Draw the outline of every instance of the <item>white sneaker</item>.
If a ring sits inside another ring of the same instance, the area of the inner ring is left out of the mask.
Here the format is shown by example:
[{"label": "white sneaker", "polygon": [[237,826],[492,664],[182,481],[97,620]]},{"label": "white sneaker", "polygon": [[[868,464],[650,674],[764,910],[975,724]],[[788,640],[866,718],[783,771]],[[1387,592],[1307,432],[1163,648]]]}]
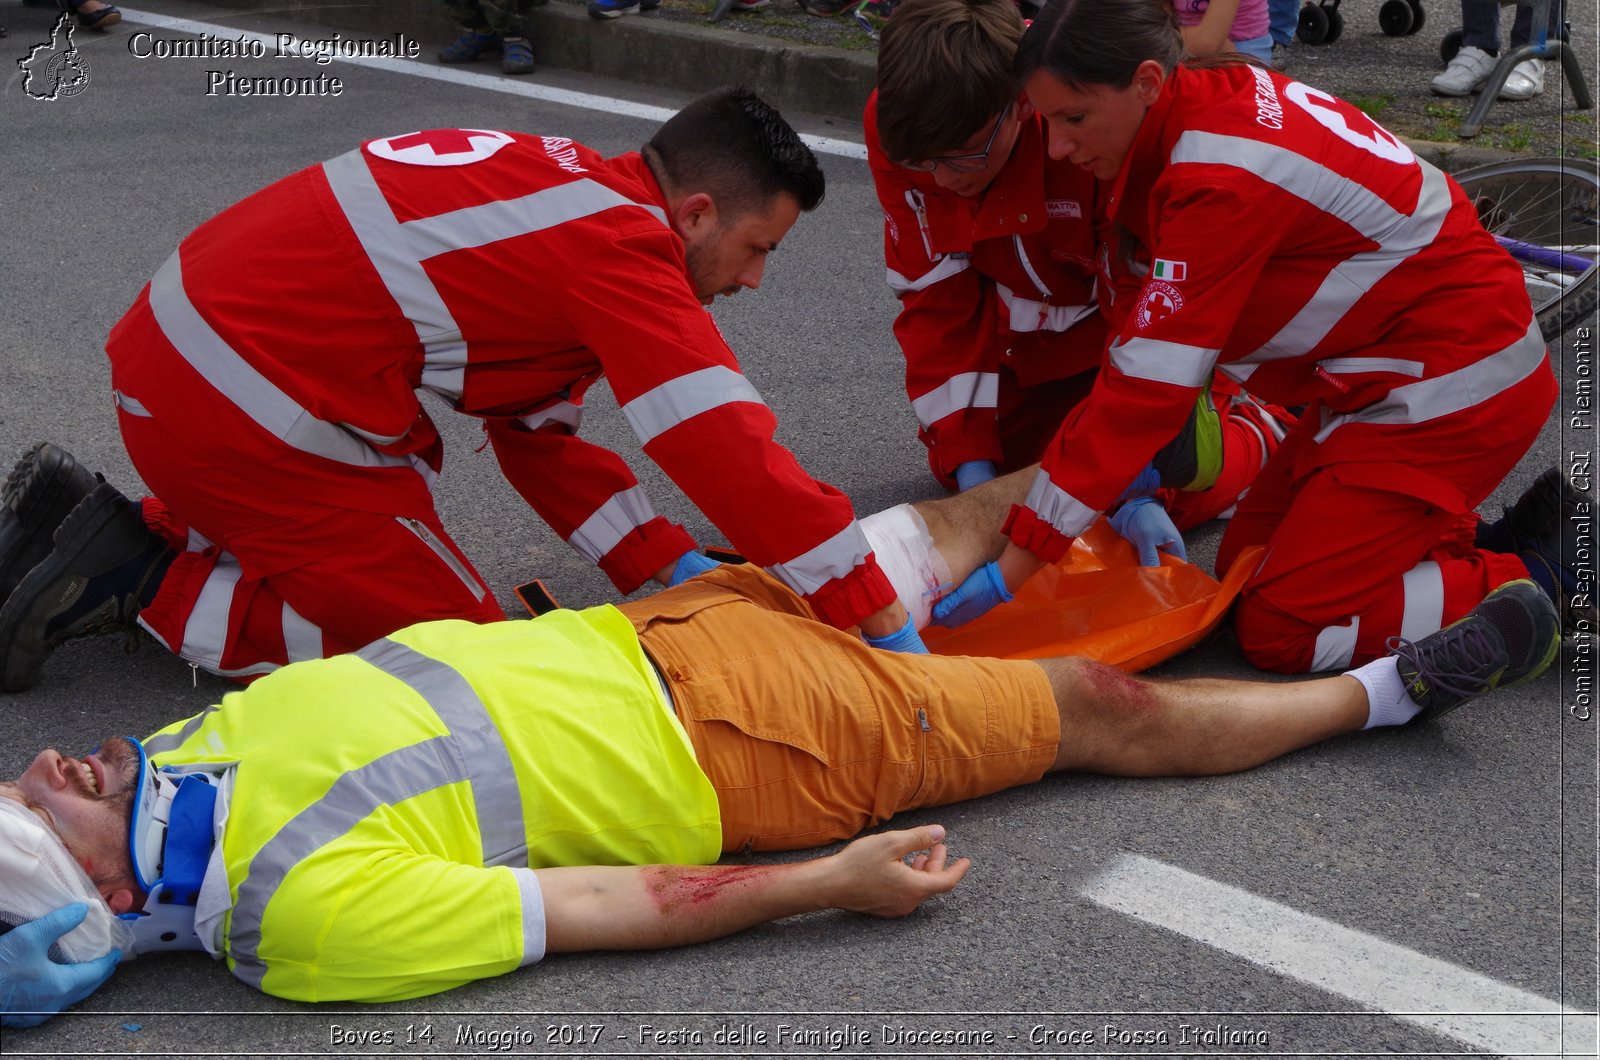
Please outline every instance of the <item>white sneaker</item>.
[{"label": "white sneaker", "polygon": [[1513,67],[1499,93],[1499,100],[1520,101],[1529,99],[1543,92],[1544,70],[1542,60],[1535,58],[1531,58],[1518,63]]},{"label": "white sneaker", "polygon": [[1474,93],[1484,85],[1498,60],[1485,51],[1473,46],[1464,46],[1450,61],[1446,69],[1429,83],[1433,93],[1449,96],[1464,96]]}]

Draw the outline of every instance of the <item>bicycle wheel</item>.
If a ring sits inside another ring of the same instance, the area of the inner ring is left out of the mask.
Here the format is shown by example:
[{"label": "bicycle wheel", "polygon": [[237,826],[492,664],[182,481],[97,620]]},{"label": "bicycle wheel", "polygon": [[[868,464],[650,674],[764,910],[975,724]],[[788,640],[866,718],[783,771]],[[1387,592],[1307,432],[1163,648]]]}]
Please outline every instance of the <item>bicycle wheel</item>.
[{"label": "bicycle wheel", "polygon": [[1600,291],[1600,179],[1594,164],[1551,157],[1497,163],[1466,170],[1454,176],[1478,211],[1479,220],[1523,267],[1529,295],[1545,340],[1553,343],[1560,334],[1595,310]]}]

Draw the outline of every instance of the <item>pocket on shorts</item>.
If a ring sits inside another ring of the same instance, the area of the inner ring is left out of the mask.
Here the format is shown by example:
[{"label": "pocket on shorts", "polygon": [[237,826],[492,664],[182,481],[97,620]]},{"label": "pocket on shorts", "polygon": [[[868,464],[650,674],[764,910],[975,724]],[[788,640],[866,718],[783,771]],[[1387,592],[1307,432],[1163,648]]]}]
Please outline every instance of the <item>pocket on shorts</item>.
[{"label": "pocket on shorts", "polygon": [[[756,705],[739,697],[737,690],[720,680],[725,674],[707,675],[711,680],[689,679],[683,697],[675,696],[680,716],[706,726],[727,725],[753,740],[776,745],[795,751],[822,768],[832,766],[832,757],[819,733],[802,718],[796,718],[780,708],[759,711]],[[766,776],[751,776],[732,781],[753,784],[779,778]],[[804,766],[806,761],[796,761],[796,766]]]}]

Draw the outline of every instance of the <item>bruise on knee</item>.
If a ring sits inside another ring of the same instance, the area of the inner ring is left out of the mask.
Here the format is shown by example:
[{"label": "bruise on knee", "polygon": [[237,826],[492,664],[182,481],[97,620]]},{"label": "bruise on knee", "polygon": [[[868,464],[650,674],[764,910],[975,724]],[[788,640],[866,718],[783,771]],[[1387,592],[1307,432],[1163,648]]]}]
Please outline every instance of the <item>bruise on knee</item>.
[{"label": "bruise on knee", "polygon": [[1086,706],[1093,707],[1110,713],[1147,715],[1160,707],[1159,697],[1150,683],[1111,666],[1085,659],[1075,659],[1070,678],[1078,686],[1070,690]]},{"label": "bruise on knee", "polygon": [[1110,666],[1080,658],[1040,660],[1049,676],[1061,719],[1061,741],[1053,768],[1121,775],[1141,775],[1148,769],[1150,756],[1158,754],[1163,741],[1159,738],[1167,717],[1166,698],[1158,687]]}]

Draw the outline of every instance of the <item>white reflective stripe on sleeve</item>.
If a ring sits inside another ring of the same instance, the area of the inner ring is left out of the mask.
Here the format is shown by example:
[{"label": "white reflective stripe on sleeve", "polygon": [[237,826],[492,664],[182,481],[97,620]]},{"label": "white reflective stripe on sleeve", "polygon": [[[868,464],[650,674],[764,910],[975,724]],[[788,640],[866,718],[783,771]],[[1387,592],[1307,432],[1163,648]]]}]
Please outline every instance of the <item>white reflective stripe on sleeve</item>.
[{"label": "white reflective stripe on sleeve", "polygon": [[1369,189],[1287,148],[1250,139],[1190,130],[1181,136],[1171,155],[1174,163],[1214,164],[1246,168],[1286,192],[1346,223],[1377,246],[1375,250],[1358,253],[1333,268],[1304,306],[1271,340],[1241,360],[1248,362],[1296,358],[1315,348],[1378,282],[1436,238],[1451,208],[1449,185],[1443,174],[1427,162],[1416,159],[1422,178],[1417,205],[1410,214],[1398,211]]},{"label": "white reflective stripe on sleeve", "polygon": [[1061,534],[1071,537],[1081,535],[1094,521],[1100,513],[1095,509],[1077,499],[1052,482],[1047,473],[1042,470],[1036,475],[1023,504]]},{"label": "white reflective stripe on sleeve", "polygon": [[652,505],[641,487],[635,486],[615,494],[603,504],[567,539],[567,543],[592,563],[598,565],[605,556],[630,533],[657,516]]},{"label": "white reflective stripe on sleeve", "polygon": [[562,401],[548,407],[521,417],[520,421],[528,430],[533,431],[554,424],[563,425],[575,434],[581,425],[583,410],[581,405],[568,401]]},{"label": "white reflective stripe on sleeve", "polygon": [[1220,350],[1166,341],[1136,338],[1114,343],[1109,350],[1109,362],[1126,376],[1186,387],[1201,387],[1211,378]]},{"label": "white reflective stripe on sleeve", "polygon": [[282,606],[282,626],[287,660],[293,662],[324,658],[325,654],[322,629],[298,614],[285,600]]},{"label": "white reflective stripe on sleeve", "polygon": [[423,385],[452,401],[461,399],[467,351],[456,321],[410,246],[359,149],[325,162],[322,169],[333,193],[353,231],[398,308],[413,325],[424,352]]},{"label": "white reflective stripe on sleeve", "polygon": [[443,253],[480,246],[552,228],[568,222],[618,208],[639,208],[665,226],[666,216],[658,206],[640,204],[588,178],[541,190],[515,199],[494,201],[405,222],[399,226],[416,260],[425,260]]},{"label": "white reflective stripe on sleeve", "polygon": [[1403,575],[1403,589],[1404,607],[1400,632],[1401,637],[1414,641],[1442,629],[1443,599],[1444,591],[1440,566],[1435,561],[1423,561]]},{"label": "white reflective stripe on sleeve", "polygon": [[171,255],[150,281],[149,302],[161,331],[187,363],[254,422],[292,448],[352,466],[371,467],[408,466],[409,458],[382,454],[343,427],[317,419],[234,351],[196,310],[184,289],[179,252]]},{"label": "white reflective stripe on sleeve", "polygon": [[1422,378],[1425,369],[1421,362],[1412,360],[1392,358],[1342,357],[1322,360],[1318,364],[1323,370],[1331,374],[1385,373],[1407,375],[1414,378]]},{"label": "white reflective stripe on sleeve", "polygon": [[1020,296],[1004,285],[996,283],[996,291],[1002,303],[1007,308],[1007,326],[1013,333],[1050,332],[1065,332],[1081,320],[1096,312],[1096,305],[1054,305]]},{"label": "white reflective stripe on sleeve", "polygon": [[965,256],[947,255],[920,277],[913,280],[892,269],[886,269],[886,279],[892,291],[897,295],[924,290],[938,282],[966,270],[970,264]]},{"label": "white reflective stripe on sleeve", "polygon": [[130,414],[139,417],[150,418],[151,414],[141,402],[119,390],[113,389],[114,403],[117,407]]},{"label": "white reflective stripe on sleeve", "polygon": [[920,425],[926,429],[949,415],[969,409],[996,409],[998,397],[998,373],[962,373],[953,377],[937,388],[914,399],[911,403]]},{"label": "white reflective stripe on sleeve", "polygon": [[753,385],[737,371],[725,366],[712,366],[671,379],[640,395],[621,407],[623,414],[643,445],[688,419],[727,404],[750,403],[765,407],[765,403]]},{"label": "white reflective stripe on sleeve", "polygon": [[1317,636],[1310,671],[1315,672],[1349,669],[1359,632],[1360,616],[1354,616],[1348,625],[1324,627]]},{"label": "white reflective stripe on sleeve", "polygon": [[1539,369],[1546,361],[1546,348],[1536,322],[1530,322],[1528,330],[1521,339],[1501,351],[1449,373],[1394,388],[1380,400],[1346,414],[1325,415],[1323,424],[1314,439],[1321,444],[1336,430],[1348,424],[1413,425],[1462,411],[1501,394]]},{"label": "white reflective stripe on sleeve", "polygon": [[546,953],[547,937],[547,923],[546,912],[541,888],[534,869],[524,867],[513,867],[509,869],[515,876],[519,891],[523,941],[523,953],[520,966],[531,965],[541,960]]},{"label": "white reflective stripe on sleeve", "polygon": [[845,528],[817,546],[792,560],[767,567],[767,571],[801,595],[810,595],[834,579],[845,577],[864,562],[870,551],[870,546],[859,522],[852,520]]},{"label": "white reflective stripe on sleeve", "polygon": [[177,653],[184,660],[221,676],[230,677],[246,676],[271,672],[279,668],[277,663],[263,662],[236,669],[223,669],[220,660],[235,592],[242,575],[240,564],[231,554],[224,552],[219,555],[191,610],[185,626],[183,642]]}]

